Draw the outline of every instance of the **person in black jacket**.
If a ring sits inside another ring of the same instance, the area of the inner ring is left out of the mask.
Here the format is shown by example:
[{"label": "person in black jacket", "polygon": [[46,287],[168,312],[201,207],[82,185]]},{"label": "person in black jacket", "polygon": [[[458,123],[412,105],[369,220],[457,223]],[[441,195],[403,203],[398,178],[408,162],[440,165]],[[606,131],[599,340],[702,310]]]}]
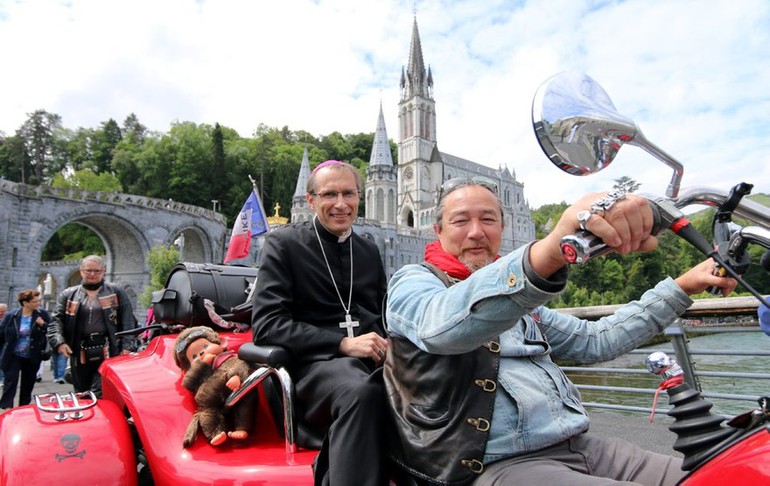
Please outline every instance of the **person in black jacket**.
[{"label": "person in black jacket", "polygon": [[52,350],[69,358],[74,389],[77,393],[92,390],[97,397],[101,397],[101,377],[97,370],[106,357],[128,354],[131,349],[133,337],[116,337],[117,332],[134,329],[137,324],[130,300],[123,289],[104,280],[106,269],[103,258],[97,255],[90,255],[81,260],[80,269],[82,284],[64,290],[59,294],[48,336]]},{"label": "person in black jacket", "polygon": [[45,310],[40,308],[41,302],[40,292],[34,289],[19,291],[17,298],[21,308],[6,313],[0,322],[0,367],[3,371],[3,391],[0,400],[0,409],[8,409],[13,407],[16,391],[20,381],[19,406],[26,405],[30,403],[38,369],[43,358],[46,346],[46,334],[51,318]]}]

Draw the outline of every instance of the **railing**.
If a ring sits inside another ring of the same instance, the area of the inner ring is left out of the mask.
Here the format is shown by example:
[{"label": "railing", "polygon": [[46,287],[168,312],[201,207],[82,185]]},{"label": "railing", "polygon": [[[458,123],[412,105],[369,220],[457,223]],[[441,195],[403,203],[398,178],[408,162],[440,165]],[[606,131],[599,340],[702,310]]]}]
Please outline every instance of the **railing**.
[{"label": "railing", "polygon": [[[759,396],[740,393],[725,393],[702,388],[702,378],[726,379],[735,381],[756,380],[757,386],[749,387],[761,393],[770,392],[770,373],[698,370],[696,356],[730,356],[769,357],[770,351],[759,349],[723,349],[691,348],[688,339],[695,334],[723,334],[739,332],[755,332],[760,342],[769,339],[759,329],[756,323],[757,301],[752,297],[699,300],[675,323],[665,331],[672,345],[667,348],[655,348],[675,356],[684,372],[685,380],[692,387],[701,391],[704,398],[712,401],[716,400],[726,404],[725,408],[734,412],[747,410],[755,407]],[[635,349],[628,354],[640,356],[634,362],[635,368],[611,367],[562,366],[587,400],[583,402],[586,407],[618,411],[651,413],[659,380],[644,369],[643,363],[651,349]],[[593,307],[562,309],[558,310],[583,318],[593,320],[613,313],[619,306],[598,306]],[[735,326],[720,326],[702,325],[703,321],[728,320],[741,321]],[[624,387],[605,384],[587,384],[586,381],[623,381]],[[668,408],[665,404],[659,404],[654,413],[665,413]],[[629,402],[647,402],[647,406],[629,404]]]}]

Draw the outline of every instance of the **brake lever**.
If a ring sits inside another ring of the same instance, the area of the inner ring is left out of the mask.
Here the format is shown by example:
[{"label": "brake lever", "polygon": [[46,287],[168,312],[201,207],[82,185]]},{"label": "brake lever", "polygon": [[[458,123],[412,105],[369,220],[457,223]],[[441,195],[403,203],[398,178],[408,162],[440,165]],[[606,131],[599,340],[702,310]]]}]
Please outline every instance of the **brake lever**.
[{"label": "brake lever", "polygon": [[[751,263],[751,257],[746,251],[747,247],[747,243],[740,237],[740,233],[734,233],[729,241],[720,243],[715,252],[733,269],[742,276],[749,268]],[[715,263],[714,275],[721,277],[726,277],[727,271],[719,262]],[[706,291],[712,295],[721,295],[722,289],[715,286],[710,286]]]},{"label": "brake lever", "polygon": [[[741,275],[747,270],[751,262],[750,258],[746,254],[747,244],[743,244],[739,236],[737,246],[733,240],[736,234],[740,232],[741,227],[732,222],[733,213],[743,198],[752,192],[753,184],[742,182],[732,187],[727,198],[718,208],[714,214],[712,226],[714,247],[720,256]],[[717,262],[714,271],[714,275],[724,277],[728,272]],[[722,291],[719,287],[711,286],[705,290],[712,295],[720,295]]]}]

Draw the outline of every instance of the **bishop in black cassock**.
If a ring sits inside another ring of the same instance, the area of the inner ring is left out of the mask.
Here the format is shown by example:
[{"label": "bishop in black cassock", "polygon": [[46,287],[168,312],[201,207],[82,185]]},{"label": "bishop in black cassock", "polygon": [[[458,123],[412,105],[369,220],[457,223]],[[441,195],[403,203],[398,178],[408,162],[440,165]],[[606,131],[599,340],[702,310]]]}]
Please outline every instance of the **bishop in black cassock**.
[{"label": "bishop in black cassock", "polygon": [[[344,480],[350,484],[383,484],[382,469],[371,468],[367,470],[361,465],[378,463],[381,454],[377,447],[361,447],[362,444],[378,444],[385,401],[380,368],[372,359],[344,356],[340,351],[340,344],[350,328],[356,337],[371,332],[386,337],[380,317],[387,283],[379,252],[373,242],[352,232],[346,237],[340,237],[327,230],[318,220],[312,221],[291,224],[274,230],[266,237],[254,296],[253,319],[254,343],[260,345],[278,345],[287,349],[293,357],[292,374],[299,408],[298,419],[323,434],[327,434],[328,457],[337,463],[337,468],[346,471]],[[351,325],[344,327],[349,296]],[[353,269],[352,296],[350,296],[351,250],[352,249]],[[335,486],[343,480],[332,477],[330,481]]]}]

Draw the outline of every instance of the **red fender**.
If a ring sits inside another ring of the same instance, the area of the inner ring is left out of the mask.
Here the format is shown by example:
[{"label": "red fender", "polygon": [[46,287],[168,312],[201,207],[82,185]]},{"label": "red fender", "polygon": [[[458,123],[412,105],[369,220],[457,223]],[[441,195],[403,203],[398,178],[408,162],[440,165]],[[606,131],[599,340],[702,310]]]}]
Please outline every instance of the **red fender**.
[{"label": "red fender", "polygon": [[[112,484],[133,485],[137,484],[135,456],[129,429],[121,410],[112,402],[99,400],[95,405],[82,411],[82,418],[72,418],[72,413],[63,414],[43,411],[32,405],[12,409],[0,416],[0,486],[29,484]],[[48,395],[40,396],[41,404],[46,405]],[[64,405],[72,405],[71,400],[65,400]]]},{"label": "red fender", "polygon": [[755,432],[725,450],[686,477],[680,484],[684,486],[710,486],[720,484],[743,485],[753,485],[770,484],[770,466],[767,459],[770,455],[770,431],[766,425],[758,428]]}]

